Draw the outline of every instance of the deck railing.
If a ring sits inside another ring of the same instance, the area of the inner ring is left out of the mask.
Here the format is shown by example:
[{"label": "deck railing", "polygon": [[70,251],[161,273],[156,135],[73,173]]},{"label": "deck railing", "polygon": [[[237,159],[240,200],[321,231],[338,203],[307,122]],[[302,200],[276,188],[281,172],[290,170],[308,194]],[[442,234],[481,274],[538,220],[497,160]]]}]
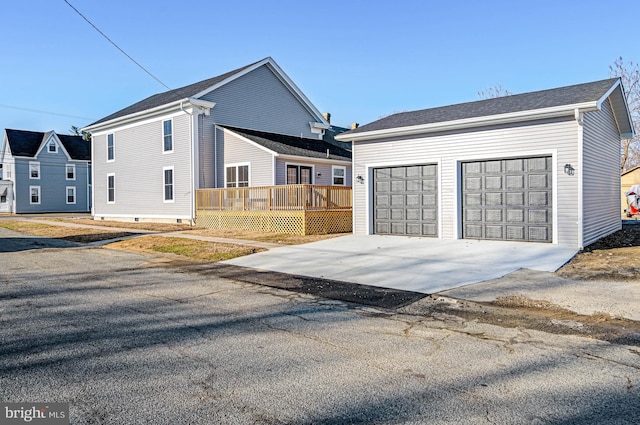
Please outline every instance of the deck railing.
[{"label": "deck railing", "polygon": [[299,185],[288,185],[238,188],[202,189],[196,191],[196,209],[202,211],[323,211],[350,210],[352,206],[352,187],[311,185],[301,184]]}]

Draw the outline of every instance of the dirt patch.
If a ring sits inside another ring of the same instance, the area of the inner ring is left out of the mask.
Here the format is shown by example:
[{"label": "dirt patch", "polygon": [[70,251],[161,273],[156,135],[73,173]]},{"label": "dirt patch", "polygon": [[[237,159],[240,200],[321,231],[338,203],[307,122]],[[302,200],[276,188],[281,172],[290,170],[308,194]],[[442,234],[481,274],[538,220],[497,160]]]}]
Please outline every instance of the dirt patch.
[{"label": "dirt patch", "polygon": [[213,237],[248,240],[286,245],[295,245],[308,243],[347,235],[347,233],[337,234],[313,235],[307,235],[305,236],[280,233],[268,233],[236,229],[209,229],[199,228],[186,232],[190,234]]},{"label": "dirt patch", "polygon": [[587,247],[556,273],[563,278],[581,280],[618,280],[631,281],[640,280],[640,225],[624,225],[622,229],[602,239]]},{"label": "dirt patch", "polygon": [[[222,261],[263,251],[264,249],[254,247],[237,245],[224,243],[217,243],[183,238],[154,236],[142,236],[136,238],[128,239],[107,245],[107,247],[117,249],[145,253],[157,253],[168,254],[180,264],[187,259],[190,261],[211,262]],[[172,260],[168,259],[167,264]]]},{"label": "dirt patch", "polygon": [[111,232],[99,229],[84,228],[66,227],[36,223],[28,221],[0,221],[0,227],[14,231],[28,234],[80,243],[88,243],[118,238],[132,235],[134,233],[122,232]]}]

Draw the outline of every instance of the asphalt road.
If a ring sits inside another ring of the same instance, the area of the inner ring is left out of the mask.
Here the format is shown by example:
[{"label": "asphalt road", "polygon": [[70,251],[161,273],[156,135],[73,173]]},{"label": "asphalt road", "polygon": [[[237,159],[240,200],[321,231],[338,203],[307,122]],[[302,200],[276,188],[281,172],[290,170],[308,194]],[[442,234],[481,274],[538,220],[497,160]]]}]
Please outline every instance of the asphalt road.
[{"label": "asphalt road", "polygon": [[451,424],[640,424],[640,348],[522,329],[509,329],[476,323],[445,315],[430,317],[403,315],[391,310],[331,300],[312,295],[253,284],[205,273],[161,267],[152,258],[103,248],[87,248],[47,241],[0,229],[0,402],[69,402],[71,423],[158,424]]}]

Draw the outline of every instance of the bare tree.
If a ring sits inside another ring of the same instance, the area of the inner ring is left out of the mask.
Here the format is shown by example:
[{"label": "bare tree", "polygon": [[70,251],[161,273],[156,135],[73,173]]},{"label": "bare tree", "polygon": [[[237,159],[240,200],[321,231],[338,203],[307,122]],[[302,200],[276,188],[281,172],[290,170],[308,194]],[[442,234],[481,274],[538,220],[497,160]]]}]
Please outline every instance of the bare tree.
[{"label": "bare tree", "polygon": [[636,136],[630,139],[623,140],[621,147],[621,169],[625,171],[636,166],[640,165],[640,68],[639,64],[632,61],[626,62],[619,56],[609,68],[609,75],[612,77],[618,77],[621,79],[634,128]]},{"label": "bare tree", "polygon": [[477,92],[479,98],[483,100],[488,99],[506,96],[512,95],[513,93],[503,88],[501,84],[498,84],[494,86],[487,88],[486,91],[481,91]]}]

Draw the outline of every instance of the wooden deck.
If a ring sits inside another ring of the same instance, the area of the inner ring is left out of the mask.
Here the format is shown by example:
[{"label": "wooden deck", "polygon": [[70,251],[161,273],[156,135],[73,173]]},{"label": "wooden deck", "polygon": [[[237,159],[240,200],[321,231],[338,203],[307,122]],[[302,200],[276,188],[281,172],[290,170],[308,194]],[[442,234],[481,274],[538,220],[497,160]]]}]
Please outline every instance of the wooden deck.
[{"label": "wooden deck", "polygon": [[306,235],[315,234],[344,233],[352,231],[352,191],[351,187],[310,185],[283,185],[276,186],[212,189],[196,190],[196,226],[226,229],[233,228],[265,232],[273,232]]}]

